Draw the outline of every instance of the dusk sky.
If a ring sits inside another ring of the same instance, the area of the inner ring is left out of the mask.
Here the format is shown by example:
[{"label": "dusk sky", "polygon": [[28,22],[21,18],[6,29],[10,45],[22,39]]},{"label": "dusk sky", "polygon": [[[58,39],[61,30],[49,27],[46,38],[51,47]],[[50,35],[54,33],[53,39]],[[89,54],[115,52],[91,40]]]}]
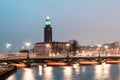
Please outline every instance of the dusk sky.
[{"label": "dusk sky", "polygon": [[80,45],[90,45],[92,40],[94,45],[95,44],[110,43],[116,41],[120,41],[120,0],[0,0],[0,52],[4,51],[5,49],[5,44],[8,42],[12,44],[12,45],[11,49],[15,50],[19,50],[23,46],[26,41],[30,41],[33,44],[37,42],[43,42],[44,38],[43,33],[45,25],[45,20],[46,16],[50,16],[51,22],[51,26],[53,29],[53,41],[63,41],[61,42],[72,40],[74,39],[78,41]]}]

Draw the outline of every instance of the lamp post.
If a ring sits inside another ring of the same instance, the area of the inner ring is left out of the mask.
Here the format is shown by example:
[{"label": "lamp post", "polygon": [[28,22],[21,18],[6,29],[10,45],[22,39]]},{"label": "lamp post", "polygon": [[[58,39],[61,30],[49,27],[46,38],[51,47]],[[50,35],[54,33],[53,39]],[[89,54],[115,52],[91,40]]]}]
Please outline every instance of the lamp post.
[{"label": "lamp post", "polygon": [[25,45],[28,50],[31,45],[31,43],[29,42],[25,42]]},{"label": "lamp post", "polygon": [[28,52],[27,57],[29,57],[29,51],[30,53],[29,49],[30,45],[31,47],[31,43],[29,42],[25,42],[26,50],[27,48]]},{"label": "lamp post", "polygon": [[69,43],[66,44],[67,50],[67,57],[69,57],[69,53],[70,45]]},{"label": "lamp post", "polygon": [[96,45],[98,46],[98,56],[100,56],[101,49],[102,45],[100,44]]},{"label": "lamp post", "polygon": [[70,44],[68,43],[66,44],[67,50],[67,64],[70,65],[69,58],[69,52]]},{"label": "lamp post", "polygon": [[28,50],[26,63],[27,67],[28,67],[32,66],[30,64],[29,52],[29,48],[31,44],[30,42],[26,42],[25,45]]},{"label": "lamp post", "polygon": [[6,43],[6,44],[7,54],[8,52],[8,51],[12,45],[10,43]]},{"label": "lamp post", "polygon": [[100,44],[98,45],[97,45],[99,49],[98,52],[98,62],[101,63],[103,62],[100,54],[101,54],[101,49],[102,45]]}]

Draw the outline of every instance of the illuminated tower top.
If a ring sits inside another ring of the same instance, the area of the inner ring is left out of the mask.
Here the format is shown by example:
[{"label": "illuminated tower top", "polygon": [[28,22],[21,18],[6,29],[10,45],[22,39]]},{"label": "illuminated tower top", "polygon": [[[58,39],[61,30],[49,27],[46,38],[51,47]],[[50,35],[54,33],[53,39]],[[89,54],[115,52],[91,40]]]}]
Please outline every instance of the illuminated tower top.
[{"label": "illuminated tower top", "polygon": [[51,22],[49,17],[48,15],[45,21],[45,25],[51,25]]},{"label": "illuminated tower top", "polygon": [[50,19],[48,15],[46,19],[45,18],[45,22],[44,35],[44,42],[47,43],[52,42],[52,29]]}]

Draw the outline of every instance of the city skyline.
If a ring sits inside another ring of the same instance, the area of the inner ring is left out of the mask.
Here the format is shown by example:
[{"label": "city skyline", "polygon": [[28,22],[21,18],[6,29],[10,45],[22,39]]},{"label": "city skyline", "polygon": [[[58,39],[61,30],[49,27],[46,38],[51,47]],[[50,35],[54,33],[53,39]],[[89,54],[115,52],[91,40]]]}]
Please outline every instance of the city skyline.
[{"label": "city skyline", "polygon": [[120,22],[119,24],[120,18],[120,10],[119,12],[120,4],[119,6],[120,2],[119,0],[114,1],[112,0],[105,0],[107,1],[101,0],[102,1],[96,0],[98,1],[90,0],[84,0],[86,1],[80,0],[75,0],[77,1],[69,0],[54,1],[56,0],[49,1],[47,0],[42,1],[34,0],[18,1],[14,0],[12,1],[6,0],[1,0],[0,3],[0,37],[1,35],[0,44],[0,52],[5,49],[5,44],[9,42],[13,45],[11,47],[15,49],[15,48],[19,49],[23,46],[26,41],[30,41],[33,44],[37,42],[42,42],[44,41],[43,34],[44,34],[45,20],[46,16],[50,16],[51,22],[51,26],[53,29],[53,41],[68,41],[74,39],[78,41],[80,45],[90,45],[92,40],[93,44],[96,44],[109,43],[120,40],[119,33],[120,35]]}]

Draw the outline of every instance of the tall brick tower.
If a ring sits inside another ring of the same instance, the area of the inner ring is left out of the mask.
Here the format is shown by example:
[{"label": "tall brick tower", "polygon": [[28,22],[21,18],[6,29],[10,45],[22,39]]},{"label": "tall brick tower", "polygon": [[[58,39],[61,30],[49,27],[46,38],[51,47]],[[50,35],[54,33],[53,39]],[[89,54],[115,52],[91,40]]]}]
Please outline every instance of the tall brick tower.
[{"label": "tall brick tower", "polygon": [[45,18],[45,22],[44,35],[44,42],[47,43],[52,42],[52,31],[51,22],[49,16],[47,16],[46,20]]}]

